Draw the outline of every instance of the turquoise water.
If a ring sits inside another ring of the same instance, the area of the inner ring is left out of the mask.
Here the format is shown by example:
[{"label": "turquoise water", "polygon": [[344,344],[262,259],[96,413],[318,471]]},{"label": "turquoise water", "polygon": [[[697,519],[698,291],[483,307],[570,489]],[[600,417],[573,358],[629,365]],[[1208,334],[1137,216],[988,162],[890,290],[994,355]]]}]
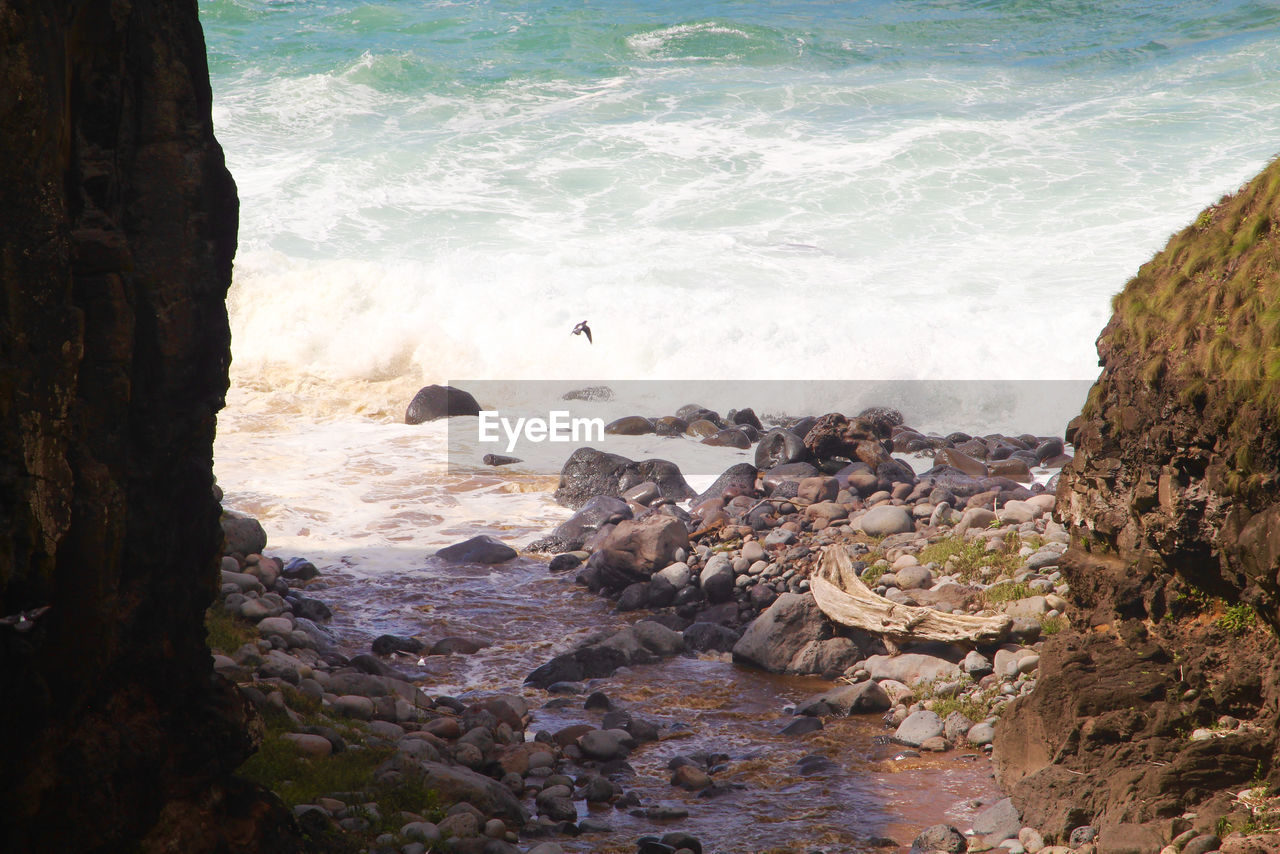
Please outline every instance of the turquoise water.
[{"label": "turquoise water", "polygon": [[[1109,314],[1108,299],[1173,232],[1280,152],[1280,8],[1269,2],[464,2],[284,2],[201,0],[215,96],[215,124],[242,195],[241,244],[231,302],[237,372],[367,379],[682,378],[1090,378],[1097,372],[1093,341]],[[594,347],[566,334],[584,316],[596,332]]]}]

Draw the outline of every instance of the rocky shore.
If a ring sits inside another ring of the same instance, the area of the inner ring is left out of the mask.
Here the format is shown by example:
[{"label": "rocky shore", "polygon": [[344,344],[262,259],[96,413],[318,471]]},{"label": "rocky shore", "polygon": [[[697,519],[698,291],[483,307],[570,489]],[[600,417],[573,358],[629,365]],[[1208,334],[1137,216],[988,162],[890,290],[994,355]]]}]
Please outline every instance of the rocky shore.
[{"label": "rocky shore", "polygon": [[[227,541],[220,597],[210,616],[216,671],[238,684],[263,719],[262,745],[245,773],[284,795],[307,838],[324,850],[563,852],[557,840],[600,835],[601,846],[618,844],[607,817],[609,807],[677,827],[687,808],[640,799],[628,786],[631,757],[676,734],[608,696],[609,677],[619,668],[655,664],[676,655],[718,655],[770,672],[821,675],[831,687],[797,704],[783,732],[801,740],[837,716],[875,715],[901,758],[948,751],[989,753],[1003,709],[1034,690],[1043,640],[1070,627],[1069,587],[1060,565],[1070,537],[1052,517],[1053,496],[1031,473],[1067,461],[1061,437],[927,436],[910,429],[890,410],[804,419],[768,430],[751,426],[752,414],[717,415],[692,406],[701,422],[757,438],[757,460],[769,467],[736,464],[698,496],[673,465],[656,461],[639,464],[584,447],[566,462],[556,498],[579,510],[533,549],[556,552],[547,566],[643,618],[624,628],[590,638],[532,671],[522,687],[459,697],[441,696],[397,668],[397,655],[477,652],[460,638],[442,648],[415,637],[380,636],[367,654],[341,655],[327,623],[323,576],[308,560],[265,557],[266,536],[254,520],[223,514]],[[811,578],[824,549],[843,549],[866,584],[888,602],[953,614],[1008,617],[1006,634],[996,642],[949,644],[897,641],[831,622],[809,592]],[[998,850],[1083,854],[1113,851],[1084,815],[1063,835],[1027,825],[1007,798],[990,805],[967,827],[925,827],[911,844],[913,852]],[[728,757],[682,755],[670,760],[671,787],[713,796],[726,785],[716,779]],[[478,537],[440,551],[439,558],[461,563],[500,564],[518,552],[489,537]],[[719,850],[715,841],[674,830],[609,849],[648,852]],[[600,717],[553,731],[537,730],[538,709],[577,706]],[[1170,824],[1169,851],[1245,850]],[[919,475],[889,452],[931,455],[935,465]],[[906,842],[872,838],[860,850],[890,847]]]}]

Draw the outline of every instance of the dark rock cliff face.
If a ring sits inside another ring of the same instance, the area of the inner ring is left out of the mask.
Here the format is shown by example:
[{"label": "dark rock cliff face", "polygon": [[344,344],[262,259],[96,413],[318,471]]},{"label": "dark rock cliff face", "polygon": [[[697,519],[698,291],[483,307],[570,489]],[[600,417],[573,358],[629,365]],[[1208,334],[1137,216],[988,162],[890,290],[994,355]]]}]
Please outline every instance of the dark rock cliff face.
[{"label": "dark rock cliff face", "polygon": [[212,132],[207,65],[195,3],[153,0],[20,1],[0,6],[0,309],[0,618],[47,607],[31,623],[6,619],[0,626],[0,732],[5,799],[0,846],[5,851],[290,849],[275,802],[228,774],[249,752],[245,706],[232,686],[214,678],[201,619],[215,592],[221,532],[212,487],[211,442],[227,383],[229,336],[224,301],[235,247],[238,207],[235,188]]},{"label": "dark rock cliff face", "polygon": [[1056,515],[1072,529],[1073,544],[1063,564],[1074,598],[1074,629],[1047,643],[1036,691],[1015,704],[997,732],[998,774],[1029,822],[1063,833],[1079,823],[1098,823],[1116,839],[1137,832],[1128,823],[1164,829],[1169,818],[1193,809],[1202,828],[1234,809],[1230,795],[1262,781],[1279,782],[1280,661],[1274,634],[1280,625],[1280,240],[1280,167],[1276,162],[1235,195],[1208,209],[1138,273],[1115,302],[1115,315],[1097,341],[1103,370],[1081,417],[1072,423],[1076,457],[1060,483]]}]

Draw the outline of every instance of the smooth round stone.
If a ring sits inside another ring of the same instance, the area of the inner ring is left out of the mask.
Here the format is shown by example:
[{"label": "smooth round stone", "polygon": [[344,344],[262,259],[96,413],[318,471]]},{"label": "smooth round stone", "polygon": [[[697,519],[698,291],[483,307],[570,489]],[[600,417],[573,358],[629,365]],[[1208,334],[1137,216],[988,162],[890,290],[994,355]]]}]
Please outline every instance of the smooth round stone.
[{"label": "smooth round stone", "polygon": [[332,702],[336,712],[342,715],[368,721],[372,719],[376,708],[374,703],[370,698],[357,695],[342,695]]},{"label": "smooth round stone", "polygon": [[293,630],[293,622],[290,618],[281,616],[282,617],[268,617],[261,620],[258,624],[258,630],[261,635],[265,637],[272,635],[288,636]]},{"label": "smooth round stone", "polygon": [[591,730],[581,736],[578,740],[578,745],[585,756],[600,761],[606,761],[625,758],[629,752],[616,731],[608,730]]},{"label": "smooth round stone", "polygon": [[752,540],[744,544],[741,553],[743,558],[753,563],[764,559],[766,555],[764,548],[758,541]]},{"label": "smooth round stone", "polygon": [[1058,566],[1061,560],[1061,555],[1054,551],[1041,550],[1034,553],[1027,559],[1027,564],[1028,568],[1035,571],[1039,571],[1049,567],[1054,567]]},{"label": "smooth round stone", "polygon": [[919,566],[919,559],[913,554],[902,554],[891,563],[891,571],[897,572],[899,570],[911,566]]},{"label": "smooth round stone", "polygon": [[974,725],[967,733],[966,739],[970,745],[977,747],[985,746],[992,743],[994,736],[994,728],[992,724],[983,722]]},{"label": "smooth round stone", "polygon": [[280,737],[285,741],[291,744],[300,752],[306,755],[319,757],[329,756],[332,752],[332,745],[329,740],[319,735],[300,733],[285,733]]},{"label": "smooth round stone", "polygon": [[689,585],[692,579],[692,571],[686,562],[678,562],[669,565],[655,574],[655,576],[662,577],[667,581],[677,590]]},{"label": "smooth round stone", "polygon": [[634,415],[625,416],[614,421],[605,426],[604,433],[614,435],[641,435],[653,433],[655,429],[653,422],[643,416]]},{"label": "smooth round stone", "polygon": [[863,531],[869,535],[876,536],[885,536],[894,534],[911,532],[915,530],[914,520],[909,512],[902,507],[883,504],[870,508],[860,519],[859,523]]},{"label": "smooth round stone", "polygon": [[928,568],[918,565],[909,565],[895,572],[899,588],[904,590],[927,589],[933,585],[933,574]]},{"label": "smooth round stone", "polygon": [[944,730],[943,722],[936,713],[926,710],[911,713],[898,727],[894,735],[894,740],[898,743],[914,747],[919,746],[930,739],[942,735]]}]

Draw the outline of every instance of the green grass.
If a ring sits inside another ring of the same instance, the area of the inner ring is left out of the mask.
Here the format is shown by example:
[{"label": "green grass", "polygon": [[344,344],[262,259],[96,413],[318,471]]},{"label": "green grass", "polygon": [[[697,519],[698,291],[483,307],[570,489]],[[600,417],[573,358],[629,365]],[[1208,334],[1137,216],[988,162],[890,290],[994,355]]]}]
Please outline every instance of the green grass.
[{"label": "green grass", "polygon": [[983,594],[986,602],[990,604],[999,604],[1023,599],[1033,595],[1033,591],[1023,582],[1014,582],[1010,581],[995,584],[985,590]]},{"label": "green grass", "polygon": [[1235,636],[1243,635],[1253,628],[1256,623],[1256,616],[1252,607],[1243,603],[1231,606],[1227,606],[1223,613],[1216,618],[1215,625],[1229,634]]},{"label": "green grass", "polygon": [[[1015,532],[1010,532],[1012,537],[1007,535],[1000,550],[992,552],[985,550],[985,537],[971,540],[961,537],[948,537],[925,547],[917,556],[921,564],[935,562],[943,567],[943,572],[954,574],[965,580],[975,580],[983,566],[990,566],[998,572],[1010,574],[1022,566],[1023,560],[1017,553],[1022,543]],[[948,567],[948,560],[953,561]]]},{"label": "green grass", "polygon": [[1253,399],[1263,401],[1274,416],[1280,409],[1280,354],[1280,246],[1280,160],[1276,160],[1238,192],[1203,211],[1192,224],[1171,237],[1163,251],[1141,267],[1113,302],[1117,317],[1104,333],[1099,349],[1128,350],[1137,359],[1139,378],[1153,386],[1229,381],[1222,390],[1229,400]]},{"label": "green grass", "polygon": [[984,690],[975,696],[971,693],[973,686],[972,680],[967,677],[962,677],[960,690],[955,696],[941,697],[934,695],[934,683],[925,683],[916,688],[916,692],[921,702],[932,701],[932,711],[944,720],[953,712],[959,712],[975,723],[982,721],[990,715],[990,703],[1000,693],[997,688]]},{"label": "green grass", "polygon": [[245,644],[256,640],[258,636],[256,629],[249,623],[228,613],[218,602],[206,611],[205,622],[208,646],[229,655],[233,653]]},{"label": "green grass", "polygon": [[1042,636],[1049,636],[1060,633],[1068,627],[1068,623],[1065,617],[1060,615],[1052,617],[1045,617],[1041,619],[1041,632]]}]

